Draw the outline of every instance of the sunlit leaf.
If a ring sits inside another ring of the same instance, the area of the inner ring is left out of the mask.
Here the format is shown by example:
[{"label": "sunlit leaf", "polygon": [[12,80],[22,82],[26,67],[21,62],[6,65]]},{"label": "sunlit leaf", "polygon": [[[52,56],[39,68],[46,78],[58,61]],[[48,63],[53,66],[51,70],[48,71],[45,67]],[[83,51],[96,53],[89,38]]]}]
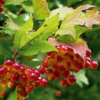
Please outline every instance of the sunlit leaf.
[{"label": "sunlit leaf", "polygon": [[34,14],[35,20],[42,20],[48,17],[50,13],[49,8],[48,10],[48,5],[46,1],[47,0],[41,1],[43,0],[32,0],[33,4]]},{"label": "sunlit leaf", "polygon": [[50,12],[50,17],[49,15],[50,18],[55,15],[59,13],[59,19],[62,20],[63,20],[66,15],[73,11],[73,8],[64,7],[60,7],[60,8],[53,10]]}]

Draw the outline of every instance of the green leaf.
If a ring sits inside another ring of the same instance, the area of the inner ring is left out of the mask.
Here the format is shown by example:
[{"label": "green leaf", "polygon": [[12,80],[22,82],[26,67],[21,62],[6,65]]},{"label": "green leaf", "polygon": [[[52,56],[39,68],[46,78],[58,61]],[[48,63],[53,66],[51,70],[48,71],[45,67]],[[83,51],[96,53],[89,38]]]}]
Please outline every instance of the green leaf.
[{"label": "green leaf", "polygon": [[26,1],[22,3],[21,4],[23,8],[24,8],[27,13],[32,14],[34,13],[33,8],[32,2],[30,1]]},{"label": "green leaf", "polygon": [[[57,41],[61,42],[59,41],[69,43],[75,41],[76,39],[74,35],[74,33],[73,35],[70,31],[68,32],[67,30],[63,30],[59,29],[56,33],[56,35],[60,35],[59,36],[57,40]],[[66,35],[66,33],[67,33],[67,34]]]},{"label": "green leaf", "polygon": [[10,35],[11,36],[13,36],[14,35],[16,31],[11,29],[7,29],[5,28],[2,30],[0,30],[1,35],[3,33]]},{"label": "green leaf", "polygon": [[21,49],[29,40],[30,42],[30,38],[26,38],[29,36],[28,31],[32,30],[33,26],[32,14],[29,19],[25,24],[25,25],[18,30],[15,35],[14,41],[14,45],[17,49]]},{"label": "green leaf", "polygon": [[78,39],[80,35],[88,30],[88,28],[86,27],[79,26],[75,26],[76,35],[76,39]]},{"label": "green leaf", "polygon": [[[80,70],[80,72],[76,73],[75,74],[77,81],[80,81],[81,82],[87,85],[89,85],[89,83],[87,77],[85,75],[85,71],[84,70]],[[77,83],[78,83],[79,82],[77,82]]]},{"label": "green leaf", "polygon": [[48,42],[46,41],[41,41],[43,40],[39,41],[32,41],[34,42],[29,45],[24,47],[20,50],[21,53],[27,56],[31,55],[35,55],[36,54],[40,51],[43,52],[56,51],[58,50],[52,45]]},{"label": "green leaf", "polygon": [[21,27],[25,24],[26,20],[25,22],[26,15],[19,15],[18,17],[14,19],[14,22],[19,26]]},{"label": "green leaf", "polygon": [[12,56],[11,51],[8,46],[9,44],[10,43],[0,42],[0,54],[3,55],[4,55],[4,59],[9,58]]},{"label": "green leaf", "polygon": [[7,97],[3,99],[6,100],[17,100],[17,88],[16,87],[13,89],[7,89]]},{"label": "green leaf", "polygon": [[50,12],[48,8],[48,6],[46,0],[42,1],[43,0],[32,0],[33,3],[34,15],[35,18],[33,19],[38,20],[42,20],[48,17],[49,17]]},{"label": "green leaf", "polygon": [[[35,32],[30,32],[30,34],[28,34],[29,29],[30,31],[30,26],[32,29],[32,21],[30,18],[25,25],[17,31],[15,37],[14,41],[14,45],[17,49],[21,49],[21,51],[20,52],[25,55],[32,55],[36,54],[40,51],[44,52],[48,51],[52,51],[52,50],[56,51],[55,47],[51,45],[47,42],[45,41],[50,35],[55,33],[58,28],[59,22],[59,16],[57,13],[57,15],[49,19],[46,19],[41,27]],[[49,46],[49,47],[47,46],[48,44]]]},{"label": "green leaf", "polygon": [[16,4],[17,4],[24,1],[25,0],[5,0],[5,5]]},{"label": "green leaf", "polygon": [[50,38],[49,37],[48,42],[55,46],[60,45],[65,45],[67,47],[72,48],[75,54],[79,53],[78,54],[82,57],[85,58],[86,56],[86,50],[88,50],[89,49],[86,43],[86,42],[79,38],[75,41],[70,43],[61,42],[56,40],[52,38]]}]

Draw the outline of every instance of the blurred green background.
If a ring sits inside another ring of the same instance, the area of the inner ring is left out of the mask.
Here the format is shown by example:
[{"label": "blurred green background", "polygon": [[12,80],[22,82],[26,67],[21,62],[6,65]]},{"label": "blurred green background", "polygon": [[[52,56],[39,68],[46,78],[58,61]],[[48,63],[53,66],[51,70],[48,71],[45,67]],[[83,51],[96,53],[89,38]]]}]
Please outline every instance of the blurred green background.
[{"label": "blurred green background", "polygon": [[[85,70],[85,75],[88,79],[89,83],[89,85],[88,85],[81,83],[80,84],[80,85],[76,83],[67,88],[63,87],[60,86],[58,82],[60,81],[57,81],[49,82],[48,86],[45,88],[39,87],[41,88],[35,88],[34,92],[29,94],[29,97],[26,98],[26,100],[100,100],[100,26],[93,25],[93,29],[89,30],[80,36],[80,37],[86,41],[88,46],[91,50],[92,52],[92,56],[94,60],[98,61],[99,66],[96,70],[88,69]],[[16,24],[20,26],[23,26],[26,20],[28,19],[29,15],[29,14],[33,13],[32,3],[31,0],[25,0],[25,1],[21,3],[17,3],[3,6],[4,11],[7,13],[8,10],[9,12],[9,14],[13,19]],[[95,8],[91,8],[100,11],[100,0],[47,0],[50,11],[60,7],[66,7],[64,6],[75,8],[79,7],[81,5],[88,4],[97,6]],[[5,31],[0,28],[0,41],[4,47],[5,50],[7,47],[7,51],[2,51],[4,52],[0,53],[0,64],[3,64],[4,60],[9,58],[13,60],[13,51],[14,53],[13,44],[13,38],[14,32],[10,30],[5,30]],[[35,68],[39,66],[44,58],[46,54],[40,53],[34,56],[27,57],[20,54],[18,56],[18,61],[24,64],[31,66]],[[0,26],[5,27],[5,20],[9,19],[5,16],[0,14]],[[60,90],[62,93],[60,97],[58,97],[55,95],[55,91],[51,90],[51,89],[48,91],[47,92],[48,88],[52,88],[58,90]],[[35,24],[34,29],[38,28],[38,26],[43,22],[41,21],[36,21]],[[2,41],[5,41],[5,43],[2,43]],[[9,0],[4,0],[7,1]],[[10,50],[9,48],[10,46]],[[82,78],[81,76],[80,78]],[[45,78],[45,75],[44,76]],[[83,80],[84,82],[84,79]]]}]

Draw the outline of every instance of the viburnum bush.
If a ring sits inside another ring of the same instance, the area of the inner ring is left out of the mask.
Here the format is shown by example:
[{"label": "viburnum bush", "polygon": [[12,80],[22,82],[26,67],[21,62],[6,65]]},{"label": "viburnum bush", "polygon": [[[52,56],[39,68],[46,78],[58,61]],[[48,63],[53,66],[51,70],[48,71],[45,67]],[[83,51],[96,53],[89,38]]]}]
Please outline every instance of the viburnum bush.
[{"label": "viburnum bush", "polygon": [[[6,23],[5,27],[0,31],[7,33],[4,31],[6,30],[8,34],[13,34],[10,39],[12,39],[14,47],[9,49],[15,52],[11,55],[7,52],[11,57],[12,55],[13,60],[9,59],[6,59],[3,64],[3,65],[0,66],[0,98],[4,98],[4,100],[24,100],[24,99],[29,97],[29,93],[32,92],[34,95],[34,88],[41,87],[46,88],[45,92],[50,90],[55,91],[55,95],[59,97],[61,95],[61,91],[59,90],[53,89],[52,87],[48,88],[45,87],[49,84],[47,83],[52,81],[59,80],[59,84],[58,82],[57,85],[60,84],[61,87],[68,87],[74,84],[77,80],[77,75],[75,75],[81,71],[81,70],[91,68],[91,69],[95,69],[98,67],[98,63],[91,57],[91,51],[88,47],[85,41],[80,38],[80,35],[89,29],[92,29],[93,24],[100,25],[100,15],[98,11],[94,10],[92,10],[85,10],[91,8],[96,6],[86,4],[81,6],[76,9],[75,9],[64,7],[59,8],[54,10],[50,12],[48,8],[48,6],[46,0],[42,1],[43,0],[32,0],[32,4],[34,12],[34,14],[32,13],[29,18],[24,24],[20,25],[18,25],[18,19],[15,23],[14,21],[10,16],[11,12],[3,11],[2,5],[8,5],[16,1],[16,3],[22,2],[24,0],[20,1],[14,0],[5,3],[4,0],[0,0],[0,14],[2,14],[8,17],[10,19],[6,21]],[[41,65],[35,68],[21,63],[19,59],[19,56],[32,56],[37,54],[40,52],[45,53],[46,55],[44,59],[42,59]],[[43,22],[37,29],[33,30],[33,27],[35,27],[35,21],[37,20],[42,20]],[[7,45],[5,41],[0,44],[8,46]],[[87,11],[82,13],[82,9]],[[10,32],[7,31],[10,30]],[[22,22],[21,20],[20,23]],[[33,99],[28,99],[31,100]]]}]

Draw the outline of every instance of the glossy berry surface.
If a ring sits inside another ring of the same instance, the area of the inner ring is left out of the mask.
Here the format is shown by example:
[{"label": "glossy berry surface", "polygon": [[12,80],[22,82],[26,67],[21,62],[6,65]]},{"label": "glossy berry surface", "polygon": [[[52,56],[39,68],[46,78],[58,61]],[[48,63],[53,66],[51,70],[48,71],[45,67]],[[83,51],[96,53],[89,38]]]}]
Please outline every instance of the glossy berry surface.
[{"label": "glossy berry surface", "polygon": [[45,87],[46,85],[47,87],[48,82],[46,78],[41,78],[40,81],[41,86]]},{"label": "glossy berry surface", "polygon": [[56,96],[59,96],[57,97],[61,96],[61,91],[56,91]]}]

